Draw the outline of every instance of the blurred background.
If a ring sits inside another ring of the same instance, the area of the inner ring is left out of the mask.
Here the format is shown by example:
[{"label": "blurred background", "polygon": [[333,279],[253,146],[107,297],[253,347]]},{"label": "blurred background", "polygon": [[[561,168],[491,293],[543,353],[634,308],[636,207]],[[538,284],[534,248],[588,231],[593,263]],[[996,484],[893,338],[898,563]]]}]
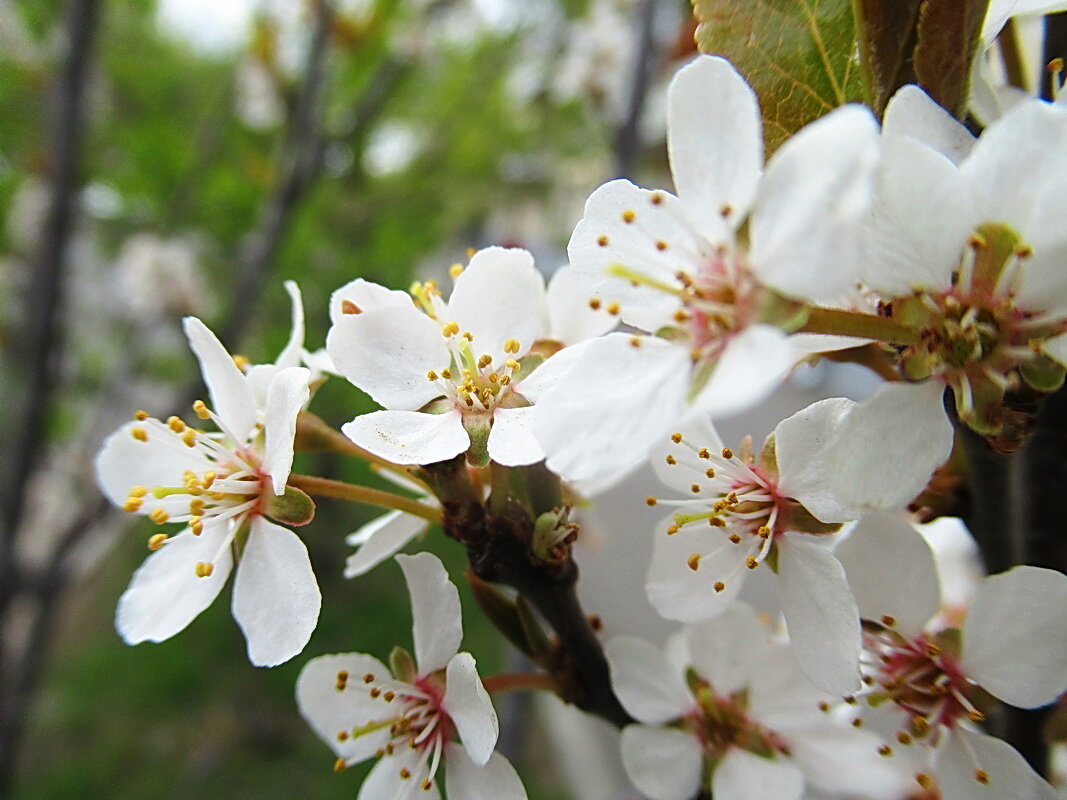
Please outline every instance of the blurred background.
[{"label": "blurred background", "polygon": [[[179,324],[187,313],[202,317],[230,349],[258,362],[272,361],[289,335],[290,315],[283,279],[299,281],[308,315],[308,349],[324,344],[329,293],[356,276],[404,289],[414,277],[441,276],[471,248],[499,244],[529,248],[547,275],[565,262],[565,245],[589,192],[606,179],[625,175],[647,186],[670,186],[664,143],[666,81],[693,52],[693,25],[687,0],[0,0],[0,445],[0,798],[352,798],[362,770],[336,775],[331,754],[298,717],[292,690],[302,663],[320,653],[357,650],[384,657],[395,643],[410,643],[410,615],[398,568],[388,563],[356,582],[342,579],[346,536],[376,512],[322,502],[315,522],[303,530],[325,598],[320,625],[304,655],[272,671],[250,667],[225,595],[181,635],[163,644],[126,647],[113,630],[114,604],[143,556],[150,528],[109,507],[94,487],[92,460],[103,438],[140,407],[163,419],[204,392]],[[508,699],[503,746],[522,772],[533,800],[634,796],[624,787],[588,784],[596,761],[565,764],[559,751],[581,751],[583,732],[560,724],[552,741],[522,735],[532,707]],[[588,609],[603,616],[609,632],[652,619],[627,607],[624,593],[639,594],[651,517],[632,483],[613,510],[637,539],[626,573],[589,564]],[[853,380],[825,367],[803,373],[787,393],[734,429],[761,435],[794,408]],[[513,658],[472,606],[463,586],[467,647],[490,674]],[[336,426],[371,408],[369,400],[344,381],[332,380],[320,390],[312,409]],[[296,469],[371,484],[377,479],[357,465],[303,455]],[[460,576],[463,565],[458,546],[431,535],[429,543]],[[605,546],[594,526],[588,549]]]}]

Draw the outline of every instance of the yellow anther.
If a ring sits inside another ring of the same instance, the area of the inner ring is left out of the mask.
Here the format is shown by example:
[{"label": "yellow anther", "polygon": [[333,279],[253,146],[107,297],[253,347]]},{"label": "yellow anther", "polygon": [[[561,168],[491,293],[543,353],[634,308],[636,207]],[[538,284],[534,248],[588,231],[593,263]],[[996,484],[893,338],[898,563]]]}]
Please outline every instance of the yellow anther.
[{"label": "yellow anther", "polygon": [[665,456],[665,462],[669,465],[677,465],[677,460],[673,455],[669,454]]},{"label": "yellow anther", "polygon": [[700,458],[705,460],[710,459],[711,455],[709,450],[706,448],[701,448],[697,453]]},{"label": "yellow anther", "polygon": [[521,367],[520,362],[513,358],[509,359],[505,362],[505,366],[509,368],[514,371],[518,371]]},{"label": "yellow anther", "polygon": [[819,701],[818,706],[819,710],[824,713],[829,713],[830,709],[829,703],[825,701]]},{"label": "yellow anther", "polygon": [[193,429],[190,428],[185,430],[181,437],[184,444],[191,448],[195,446],[197,439],[197,432]]},{"label": "yellow anther", "polygon": [[211,413],[205,403],[201,400],[196,400],[193,404],[193,409],[199,418],[205,420],[210,419]]},{"label": "yellow anther", "polygon": [[149,515],[150,519],[157,524],[164,524],[169,520],[169,516],[167,512],[161,508],[155,508]]},{"label": "yellow anther", "polygon": [[201,515],[205,509],[206,503],[201,497],[196,497],[189,502],[190,513],[195,516]]},{"label": "yellow anther", "polygon": [[401,768],[399,774],[402,779],[406,780],[411,778],[411,772],[406,768]]},{"label": "yellow anther", "polygon": [[520,351],[520,342],[514,339],[508,339],[504,344],[504,352],[511,354],[518,354]]},{"label": "yellow anther", "polygon": [[589,299],[588,303],[590,308],[595,311],[600,309],[601,305],[601,302],[599,298],[594,297]]},{"label": "yellow anther", "polygon": [[609,238],[605,235],[600,235],[597,240],[597,244],[601,247],[607,247],[609,243]]},{"label": "yellow anther", "polygon": [[473,341],[474,337],[473,333],[469,331],[463,331],[462,335],[468,342]]},{"label": "yellow anther", "polygon": [[1033,254],[1033,250],[1029,245],[1023,244],[1018,244],[1013,251],[1014,255],[1019,258],[1030,258]]},{"label": "yellow anther", "polygon": [[143,486],[134,486],[129,491],[129,497],[134,498],[142,498],[148,494],[148,489]]},{"label": "yellow anther", "polygon": [[426,373],[426,377],[428,381],[433,382],[437,381],[439,376],[434,370],[430,370]]},{"label": "yellow anther", "polygon": [[347,764],[344,758],[338,758],[334,763],[334,772],[344,772],[347,768]]},{"label": "yellow anther", "polygon": [[183,420],[176,416],[172,416],[167,419],[167,424],[170,429],[176,433],[182,433],[187,427]]},{"label": "yellow anther", "polygon": [[353,315],[362,313],[362,309],[357,304],[350,300],[344,299],[341,303],[341,308],[342,314],[349,315]]},{"label": "yellow anther", "polygon": [[650,202],[654,205],[659,205],[663,202],[664,198],[663,194],[659,192],[654,192],[650,198]]},{"label": "yellow anther", "polygon": [[469,259],[473,257],[477,251],[474,247],[468,247],[466,250],[466,254]]},{"label": "yellow anther", "polygon": [[453,264],[449,267],[449,272],[450,276],[454,279],[458,277],[463,272],[464,268],[463,264],[457,262]]},{"label": "yellow anther", "polygon": [[941,649],[935,644],[931,643],[927,643],[925,646],[925,652],[928,657],[933,658],[938,657],[941,653]]},{"label": "yellow anther", "polygon": [[658,502],[656,498],[652,496],[648,496],[645,501],[647,506],[652,507],[656,506]]},{"label": "yellow anther", "polygon": [[974,249],[979,249],[983,247],[987,244],[987,240],[977,232],[974,232],[970,237],[968,241],[969,246]]},{"label": "yellow anther", "polygon": [[680,444],[683,438],[682,433],[672,433],[670,439],[676,444]]},{"label": "yellow anther", "polygon": [[1047,66],[1048,71],[1051,73],[1056,73],[1063,72],[1065,68],[1065,63],[1063,58],[1056,57],[1050,60]]},{"label": "yellow anther", "polygon": [[899,743],[903,745],[909,745],[913,743],[913,739],[911,735],[904,731],[897,731],[896,738]]},{"label": "yellow anther", "polygon": [[735,533],[731,533],[728,538],[731,543],[735,544],[739,544],[741,541],[741,536]]},{"label": "yellow anther", "polygon": [[635,212],[632,210],[624,210],[621,216],[623,221],[628,224],[632,223],[636,216]]},{"label": "yellow anther", "polygon": [[479,369],[483,369],[491,365],[493,360],[491,355],[484,354],[479,357],[477,364]]},{"label": "yellow anther", "polygon": [[383,700],[386,702],[392,702],[395,698],[395,693],[392,691],[386,691],[383,695]]},{"label": "yellow anther", "polygon": [[985,714],[975,709],[968,712],[968,717],[972,722],[979,723],[985,721]]},{"label": "yellow anther", "polygon": [[705,474],[708,479],[712,479],[715,478],[716,474],[715,470],[713,468],[709,468],[705,470]]},{"label": "yellow anther", "polygon": [[239,369],[243,371],[249,367],[251,363],[247,357],[243,355],[237,354],[232,357],[235,364]]},{"label": "yellow anther", "polygon": [[144,421],[148,419],[149,415],[146,411],[142,410],[137,410],[134,415],[134,419],[137,421]]},{"label": "yellow anther", "polygon": [[917,736],[922,736],[929,731],[930,726],[928,720],[924,717],[914,716],[911,721],[913,733]]},{"label": "yellow anther", "polygon": [[974,774],[976,781],[984,785],[988,785],[990,780],[987,772],[981,769],[976,769]]},{"label": "yellow anther", "polygon": [[443,336],[448,337],[457,335],[460,331],[460,327],[458,323],[454,321],[449,321],[442,326],[441,331]]},{"label": "yellow anther", "polygon": [[864,720],[860,717],[856,717],[851,722],[852,726],[856,728],[861,728],[864,724]]},{"label": "yellow anther", "polygon": [[202,485],[205,490],[210,488],[214,482],[217,476],[215,472],[209,471],[204,473],[203,477],[203,481]]},{"label": "yellow anther", "polygon": [[163,533],[157,533],[149,538],[148,543],[148,548],[154,551],[159,549],[165,542],[169,538],[167,534]]},{"label": "yellow anther", "polygon": [[367,673],[363,675],[362,679],[365,684],[369,684],[373,683],[376,679],[375,675],[371,673]]},{"label": "yellow anther", "polygon": [[672,535],[678,532],[679,526],[675,524],[671,524],[666,530],[667,535]]},{"label": "yellow anther", "polygon": [[748,556],[746,559],[746,567],[751,570],[758,568],[759,563],[756,558],[752,556]]},{"label": "yellow anther", "polygon": [[511,376],[507,375],[502,375],[499,380],[501,386],[506,386],[510,384],[511,380]]},{"label": "yellow anther", "polygon": [[135,427],[131,429],[131,434],[133,438],[139,441],[143,442],[147,442],[148,438],[147,431],[143,428]]},{"label": "yellow anther", "polygon": [[431,779],[425,779],[421,785],[421,788],[425,791],[430,791],[433,786]]},{"label": "yellow anther", "polygon": [[445,380],[452,380],[452,374],[450,369],[444,368],[441,372],[441,377]]},{"label": "yellow anther", "polygon": [[723,204],[720,208],[719,212],[722,217],[725,218],[729,217],[732,214],[733,210],[732,206],[729,204]]},{"label": "yellow anther", "polygon": [[192,517],[189,521],[188,525],[193,534],[197,536],[201,535],[203,531],[203,525],[202,520],[198,517]]},{"label": "yellow anther", "polygon": [[713,588],[715,592],[720,593],[724,591],[726,587],[724,583],[720,581],[718,581],[713,584]]},{"label": "yellow anther", "polygon": [[689,314],[683,310],[677,310],[673,315],[674,321],[680,324],[683,324],[689,320]]},{"label": "yellow anther", "polygon": [[143,502],[141,498],[133,497],[129,497],[122,506],[123,510],[132,513],[140,510]]},{"label": "yellow anther", "polygon": [[757,529],[757,533],[760,538],[765,539],[769,538],[771,534],[771,529],[767,526],[761,526]]},{"label": "yellow anther", "polygon": [[616,302],[611,302],[606,309],[609,314],[613,316],[617,316],[620,312],[620,305]]},{"label": "yellow anther", "polygon": [[689,568],[694,571],[698,570],[701,557],[700,554],[694,553],[688,557],[687,562],[686,562]]},{"label": "yellow anther", "polygon": [[693,483],[690,487],[690,491],[695,494],[699,493],[701,490],[701,486],[698,484]]},{"label": "yellow anther", "polygon": [[637,348],[641,347],[642,341],[642,337],[635,335],[630,338],[629,343],[632,347]]},{"label": "yellow anther", "polygon": [[350,737],[348,731],[341,730],[336,734],[336,738],[339,742],[343,742],[347,741]]},{"label": "yellow anther", "polygon": [[195,566],[195,573],[197,577],[204,578],[211,576],[213,572],[213,564],[208,562],[198,562]]},{"label": "yellow anther", "polygon": [[658,240],[655,244],[656,248],[660,251],[664,251],[668,249],[668,243],[662,240]]},{"label": "yellow anther", "polygon": [[932,782],[931,778],[928,774],[922,773],[917,773],[915,776],[916,781],[923,789],[927,789],[931,786]]},{"label": "yellow anther", "polygon": [[728,447],[724,447],[721,452],[722,458],[729,460],[733,458],[734,454],[732,450]]}]

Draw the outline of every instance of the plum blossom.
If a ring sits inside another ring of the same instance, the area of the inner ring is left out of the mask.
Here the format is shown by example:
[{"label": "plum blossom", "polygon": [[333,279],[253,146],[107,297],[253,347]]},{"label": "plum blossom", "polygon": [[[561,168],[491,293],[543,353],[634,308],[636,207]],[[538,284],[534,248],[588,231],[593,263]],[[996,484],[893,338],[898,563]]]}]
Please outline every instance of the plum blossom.
[{"label": "plum blossom", "polygon": [[[1004,434],[1006,450],[1018,444],[1002,402],[1006,392],[1026,387],[1045,394],[1062,384],[1067,363],[1067,285],[1061,268],[1067,251],[1067,234],[1053,212],[1053,204],[1067,189],[1067,112],[1045,103],[1028,100],[988,127],[976,140],[917,87],[905,87],[888,104],[884,129],[885,153],[877,198],[866,236],[863,281],[882,297],[885,315],[918,331],[913,341],[900,345],[899,360],[904,378],[915,383],[931,379],[953,388],[958,417],[975,430],[986,435]],[[933,401],[919,411],[926,416],[944,415],[940,401]],[[915,421],[898,416],[899,426]]]},{"label": "plum blossom", "polygon": [[738,413],[768,395],[799,357],[786,334],[804,324],[805,302],[831,302],[854,285],[858,226],[870,202],[879,149],[876,123],[868,110],[854,105],[840,108],[796,134],[771,158],[764,175],[760,112],[755,94],[733,67],[721,58],[704,55],[679,71],[670,84],[668,107],[668,148],[677,194],[643,189],[623,179],[604,184],[591,195],[568,246],[570,262],[598,305],[655,338],[613,334],[591,344],[564,380],[547,392],[534,415],[535,429],[552,469],[572,480],[593,478],[636,465],[690,407],[718,416]]},{"label": "plum blossom", "polygon": [[200,401],[193,405],[200,419],[213,421],[219,432],[209,433],[190,426],[175,416],[164,422],[141,413],[109,437],[96,461],[97,480],[106,497],[125,510],[149,516],[156,524],[183,523],[186,528],[173,537],[159,532],[148,541],[153,552],[134,575],[118,606],[115,625],[127,644],[166,640],[182,630],[215,599],[236,563],[232,610],[247,639],[249,659],[258,666],[272,666],[290,659],[304,648],[317,622],[321,599],[306,548],[297,535],[267,519],[271,516],[296,523],[306,521],[312,507],[308,498],[287,495],[286,484],[292,466],[296,417],[309,396],[309,370],[298,365],[275,368],[258,398],[252,376],[243,374],[215,335],[198,319],[189,316],[183,325],[211,396],[212,407]]},{"label": "plum blossom", "polygon": [[680,639],[673,641],[666,651],[634,637],[617,637],[606,645],[614,689],[626,710],[639,722],[623,729],[621,747],[625,770],[638,789],[652,800],[688,800],[708,787],[715,798],[754,800],[800,800],[806,789],[888,800],[899,797],[904,784],[898,772],[876,753],[880,742],[874,735],[837,724],[826,711],[833,697],[818,690],[800,674],[787,646],[773,641],[751,607],[739,602],[715,619],[685,628]]},{"label": "plum blossom", "polygon": [[[738,596],[747,573],[767,564],[778,574],[783,611],[797,660],[813,684],[842,695],[858,687],[860,640],[859,616],[843,570],[828,547],[830,534],[874,508],[898,508],[919,493],[951,448],[951,428],[939,438],[920,428],[874,449],[865,434],[875,433],[882,406],[894,404],[899,387],[887,386],[871,401],[859,404],[841,397],[817,402],[780,423],[758,454],[748,438],[737,451],[727,448],[704,416],[695,419],[673,435],[652,463],[661,481],[687,496],[687,500],[648,500],[678,509],[658,527],[646,587],[651,603],[666,617],[692,623],[724,612]],[[869,451],[877,449],[879,461],[877,476],[856,476],[855,465],[874,458]]]},{"label": "plum blossom", "polygon": [[895,750],[912,768],[916,782],[923,788],[938,786],[942,800],[1009,797],[1031,800],[1058,796],[1008,744],[978,731],[973,724],[984,719],[984,692],[1011,705],[1032,709],[1050,703],[1067,688],[1067,631],[1062,624],[1062,609],[1067,606],[1067,577],[1052,570],[1023,566],[981,580],[960,628],[946,627],[938,621],[941,594],[934,559],[928,544],[907,522],[897,516],[881,514],[867,517],[838,549],[864,621],[868,690],[851,700],[860,717],[895,733]]},{"label": "plum blossom", "polygon": [[467,452],[472,463],[483,464],[489,459],[510,467],[535,463],[545,456],[529,429],[531,408],[571,354],[554,344],[546,350],[539,347],[549,329],[544,282],[527,251],[494,247],[475,252],[466,269],[455,269],[455,287],[447,304],[434,283],[416,284],[412,296],[358,280],[336,292],[331,302],[332,325],[326,347],[339,372],[385,408],[356,418],[341,428],[350,439],[374,454],[397,464],[429,464]]},{"label": "plum blossom", "polygon": [[309,661],[298,678],[296,693],[302,716],[337,755],[336,768],[340,770],[375,756],[380,759],[364,782],[358,800],[440,798],[437,773],[444,766],[446,795],[453,800],[525,800],[526,793],[510,762],[495,751],[499,723],[488,693],[479,678],[472,655],[458,650],[462,637],[459,595],[438,558],[428,553],[396,557],[403,571],[411,599],[414,623],[415,659],[399,647],[393,653],[391,669],[373,656],[357,653],[327,655]]}]

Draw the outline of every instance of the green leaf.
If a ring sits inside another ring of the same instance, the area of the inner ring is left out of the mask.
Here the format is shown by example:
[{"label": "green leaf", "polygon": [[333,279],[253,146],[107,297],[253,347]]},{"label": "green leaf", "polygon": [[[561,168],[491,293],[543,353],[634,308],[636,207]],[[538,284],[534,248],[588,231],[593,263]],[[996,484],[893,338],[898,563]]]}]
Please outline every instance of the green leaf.
[{"label": "green leaf", "polygon": [[698,23],[696,38],[700,52],[721,55],[729,59],[747,79],[759,97],[764,118],[764,135],[769,152],[806,124],[845,103],[863,99],[862,73],[854,56],[854,24],[850,0],[693,0]]},{"label": "green leaf", "polygon": [[916,28],[921,0],[854,0],[860,58],[868,88],[868,102],[880,117],[894,92],[903,85],[916,82],[912,60],[916,41]]},{"label": "green leaf", "polygon": [[958,118],[964,118],[969,93],[971,65],[978,49],[982,24],[988,5],[988,0],[925,0],[920,11],[917,32],[917,41],[914,57],[914,70],[919,84],[938,103]]}]

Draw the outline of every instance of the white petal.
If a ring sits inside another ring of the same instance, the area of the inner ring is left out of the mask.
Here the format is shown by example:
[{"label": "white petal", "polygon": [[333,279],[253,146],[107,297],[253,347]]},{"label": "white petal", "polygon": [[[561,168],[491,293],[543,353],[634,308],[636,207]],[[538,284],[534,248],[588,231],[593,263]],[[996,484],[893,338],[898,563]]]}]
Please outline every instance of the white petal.
[{"label": "white petal", "polygon": [[329,309],[331,322],[335,324],[344,317],[350,315],[345,313],[343,304],[346,300],[354,305],[361,313],[385,307],[404,308],[413,306],[412,298],[405,292],[398,290],[390,290],[378,284],[358,278],[337,290],[331,295]]},{"label": "white petal", "polygon": [[865,511],[901,508],[922,491],[936,468],[942,465],[950,453],[955,434],[942,404],[943,385],[935,380],[919,384],[888,383],[879,388],[871,397],[858,404],[838,426],[826,449],[827,469],[831,492],[844,507],[852,509],[857,519]]},{"label": "white petal", "polygon": [[568,265],[555,270],[548,284],[546,298],[550,322],[549,337],[566,345],[571,345],[587,339],[599,336],[614,328],[618,320],[606,312],[603,308],[595,310],[589,306],[590,296],[575,276],[575,269]]},{"label": "white petal", "polygon": [[[371,674],[382,680],[390,674],[386,666],[372,656],[356,653],[346,653],[321,656],[311,660],[302,668],[296,684],[296,696],[301,715],[336,755],[352,764],[370,757],[392,737],[388,728],[356,737],[350,736],[340,739],[337,734],[365,725],[381,713],[381,702],[371,699],[362,680],[363,675]],[[343,671],[348,673],[350,681],[344,690],[337,690],[338,674]]]},{"label": "white petal", "polygon": [[651,800],[689,800],[696,795],[700,787],[703,765],[703,751],[694,734],[675,729],[651,727],[642,725],[630,725],[623,729],[620,743],[623,762],[627,775],[639,791]]},{"label": "white petal", "polygon": [[384,407],[390,409],[415,410],[442,394],[441,390],[426,377],[430,370],[439,371],[449,365],[450,355],[439,324],[409,304],[403,307],[388,307],[353,315],[346,315],[332,326],[327,337],[327,352],[342,375]]},{"label": "white petal", "polygon": [[[430,790],[423,790],[421,785],[428,773],[427,752],[404,747],[397,749],[395,753],[381,758],[362,783],[356,800],[415,800],[420,797],[429,800],[440,800],[440,792],[437,785],[437,779],[433,781]],[[411,776],[405,779],[401,777],[401,769]]]},{"label": "white petal", "polygon": [[447,743],[445,752],[446,764],[445,787],[449,800],[527,800],[527,794],[518,775],[508,760],[498,753],[492,753],[488,762],[482,767],[472,761],[463,748]]},{"label": "white petal", "polygon": [[527,352],[535,340],[542,338],[547,328],[547,314],[543,276],[535,269],[532,255],[527,250],[490,247],[475,253],[466,269],[457,277],[448,305],[447,316],[459,324],[462,331],[472,333],[471,346],[477,358],[486,353],[492,357],[495,365],[500,366],[509,356],[504,350],[505,341],[513,339],[520,343],[519,355]]},{"label": "white petal", "polygon": [[916,287],[938,290],[947,290],[976,225],[982,221],[975,205],[971,183],[947,157],[908,137],[887,140],[877,197],[869,219],[864,244],[863,280],[868,286],[889,295],[906,295]]},{"label": "white petal", "polygon": [[767,759],[737,748],[731,748],[716,768],[712,777],[712,790],[715,800],[799,800],[804,790],[803,774],[792,761],[781,758]]},{"label": "white petal", "polygon": [[[728,538],[728,530],[700,524],[684,527],[672,535],[665,532],[673,520],[668,518],[656,529],[646,586],[650,603],[664,617],[685,622],[693,622],[710,618],[724,612],[736,598],[741,589],[746,575],[745,558],[754,551],[743,543],[734,544]],[[695,571],[688,566],[688,559],[695,554],[700,555],[699,567]],[[715,584],[721,582],[724,586],[721,592],[715,590]]]},{"label": "white petal", "polygon": [[1010,17],[1018,15],[1032,15],[1049,13],[1064,10],[1067,6],[1062,0],[991,0],[982,26],[982,41],[983,49],[989,48]]},{"label": "white petal", "polygon": [[772,393],[781,383],[796,361],[794,351],[787,334],[773,326],[754,323],[731,338],[721,354],[707,383],[692,402],[693,406],[716,418],[732,416],[752,407]]},{"label": "white petal", "polygon": [[[186,447],[181,441],[180,436],[170,430],[129,421],[107,438],[95,462],[96,480],[102,491],[113,504],[120,506],[128,499],[131,488],[180,487],[184,485],[183,472],[188,469],[198,474],[214,469],[213,463],[198,452]],[[165,502],[149,494],[142,498],[140,513],[147,514]],[[147,430],[147,441],[135,440],[130,432],[136,428]]]},{"label": "white petal", "polygon": [[642,338],[638,347],[633,346],[629,335],[620,333],[589,341],[581,357],[557,384],[543,395],[535,407],[534,432],[548,457],[548,468],[571,480],[586,480],[623,472],[635,466],[680,417],[689,378],[690,366],[688,349],[654,337]]},{"label": "white petal", "polygon": [[760,621],[752,607],[742,602],[736,602],[714,619],[687,626],[685,633],[691,663],[696,672],[711,683],[717,695],[728,695],[745,688],[765,658],[765,646],[770,632]]},{"label": "white petal", "polygon": [[857,278],[857,226],[873,199],[875,170],[881,150],[877,124],[868,109],[850,104],[837,109],[801,130],[784,144],[769,161],[752,219],[752,264],[759,277],[769,285],[791,295],[810,300],[832,300],[851,287]]},{"label": "white petal", "polygon": [[[128,645],[146,641],[161,642],[183,630],[198,614],[210,605],[221,590],[232,568],[232,559],[228,545],[229,535],[225,525],[208,525],[199,537],[187,531],[167,541],[160,549],[150,555],[134,574],[127,589],[120,598],[116,613],[116,628]],[[202,578],[195,573],[197,562],[213,563],[213,570],[210,576]]]},{"label": "white petal", "polygon": [[513,384],[513,388],[531,403],[536,404],[544,394],[558,382],[563,379],[564,375],[575,365],[594,340],[586,340],[564,348],[558,351],[539,365],[527,376],[517,384]]},{"label": "white petal", "polygon": [[[1022,756],[1009,744],[991,736],[956,728],[948,737],[948,741],[938,754],[936,772],[942,800],[1056,800],[1061,796],[1033,771]],[[988,785],[979,784],[975,778],[975,770],[980,768],[988,774]]]},{"label": "white petal", "polygon": [[915,783],[896,760],[877,754],[882,741],[874,735],[848,727],[839,727],[825,720],[822,725],[791,731],[788,740],[789,751],[802,771],[808,786],[831,793],[835,796],[860,797],[870,800],[900,800]]},{"label": "white petal", "polygon": [[775,452],[779,473],[779,491],[785,496],[796,499],[809,511],[824,522],[844,522],[853,519],[848,509],[843,508],[828,489],[824,451],[834,431],[856,404],[846,398],[830,398],[812,404],[779,423],[775,429]]},{"label": "white petal", "polygon": [[346,538],[346,542],[351,545],[358,545],[359,549],[347,558],[344,573],[345,578],[351,578],[364,574],[395,553],[412,539],[428,527],[428,522],[421,518],[399,511],[392,511],[371,521]]},{"label": "white petal", "polygon": [[292,280],[284,282],[284,287],[289,295],[291,302],[292,326],[290,336],[286,345],[275,361],[275,366],[283,368],[300,366],[303,358],[305,333],[305,323],[302,299],[299,286]]},{"label": "white petal", "polygon": [[568,245],[568,256],[580,284],[603,301],[603,308],[613,301],[620,304],[622,321],[651,332],[669,323],[680,305],[675,295],[645,284],[634,286],[630,281],[608,273],[607,269],[621,266],[668,286],[680,289],[682,285],[675,276],[680,269],[695,275],[707,261],[713,245],[732,243],[733,233],[719,215],[704,221],[699,234],[693,227],[680,200],[668,192],[643,190],[626,180],[615,180],[601,186],[588,198],[583,217],[573,232]]},{"label": "white petal", "polygon": [[543,460],[545,456],[531,429],[532,423],[533,406],[511,409],[499,408],[494,411],[491,431],[488,440],[488,453],[492,460],[505,466],[524,466]]},{"label": "white petal", "polygon": [[[709,466],[708,460],[699,457],[699,448],[706,448],[712,453],[720,453],[724,445],[707,414],[700,412],[691,413],[670,435],[665,435],[650,454],[650,461],[658,479],[666,485],[691,498],[691,487],[694,481],[710,488],[721,486],[728,491],[732,486],[732,480],[721,475],[714,479],[708,479],[706,473]],[[675,433],[681,433],[685,444],[676,444],[671,437]],[[669,454],[676,463],[670,464],[666,458]]]},{"label": "white petal", "polygon": [[842,566],[826,548],[803,539],[804,534],[787,534],[778,540],[780,590],[782,607],[789,633],[791,645],[799,666],[815,686],[837,695],[852,694],[859,686],[859,660],[861,648],[861,635],[858,610]]},{"label": "white petal", "polygon": [[770,642],[764,649],[764,661],[753,673],[748,695],[749,700],[748,715],[766,728],[785,733],[827,723],[825,712],[819,711],[819,703],[825,701],[835,702],[835,696],[815,687],[802,673],[795,657],[795,652],[787,642]]},{"label": "white petal", "polygon": [[675,73],[668,90],[668,151],[677,193],[695,220],[714,219],[728,206],[736,228],[747,215],[758,187],[763,165],[763,141],[760,111],[756,96],[745,80],[727,60],[718,57],[700,56]]},{"label": "white petal", "polygon": [[203,379],[209,391],[214,411],[238,440],[243,445],[256,420],[257,407],[251,386],[236,365],[231,356],[214,334],[196,317],[185,317],[184,329],[191,347],[199,362]]},{"label": "white petal", "polygon": [[882,130],[884,139],[906,136],[910,137],[947,156],[953,163],[958,164],[969,154],[975,143],[975,137],[955,118],[929,97],[927,93],[916,85],[906,85],[897,91],[890,100],[885,111]]},{"label": "white petal", "polygon": [[444,668],[458,651],[462,636],[461,610],[458,592],[440,560],[430,553],[419,553],[414,555],[400,555],[395,558],[403,571],[411,601],[415,655],[420,675],[424,676]]},{"label": "white petal", "polygon": [[638,721],[649,724],[660,724],[675,720],[683,716],[693,708],[695,702],[683,678],[681,669],[671,662],[662,648],[636,637],[624,636],[611,639],[604,648],[610,667],[612,686],[623,707]]},{"label": "white petal", "polygon": [[273,378],[268,389],[264,423],[265,447],[261,468],[267,474],[271,476],[274,493],[279,496],[284,493],[285,486],[292,467],[297,416],[310,397],[309,384],[310,370],[295,366],[282,369]]},{"label": "white petal", "polygon": [[474,658],[470,653],[462,652],[453,656],[446,666],[446,689],[443,701],[443,707],[455,725],[464,749],[475,764],[482,766],[486,764],[495,748],[499,733],[499,727],[496,713],[489,695],[478,674]]},{"label": "white petal", "polygon": [[1067,607],[1067,576],[1052,570],[1028,566],[1019,566],[1001,574],[988,577],[980,583],[964,624],[962,663],[969,676],[998,698],[1009,704],[1025,708],[1037,707],[1051,702],[1067,688],[1067,627],[1064,623],[1064,611]]},{"label": "white petal", "polygon": [[460,412],[453,410],[440,415],[406,410],[384,410],[362,415],[343,425],[341,430],[353,442],[374,454],[396,464],[428,464],[450,459],[470,447],[470,439],[463,426]]},{"label": "white petal", "polygon": [[1053,337],[1045,341],[1041,345],[1041,351],[1061,365],[1067,366],[1067,332]]},{"label": "white petal", "polygon": [[289,660],[303,650],[316,626],[321,605],[321,596],[305,545],[295,533],[260,517],[251,520],[251,530],[237,569],[234,586],[232,607],[234,616],[247,638],[249,661],[258,666],[274,666]]}]

